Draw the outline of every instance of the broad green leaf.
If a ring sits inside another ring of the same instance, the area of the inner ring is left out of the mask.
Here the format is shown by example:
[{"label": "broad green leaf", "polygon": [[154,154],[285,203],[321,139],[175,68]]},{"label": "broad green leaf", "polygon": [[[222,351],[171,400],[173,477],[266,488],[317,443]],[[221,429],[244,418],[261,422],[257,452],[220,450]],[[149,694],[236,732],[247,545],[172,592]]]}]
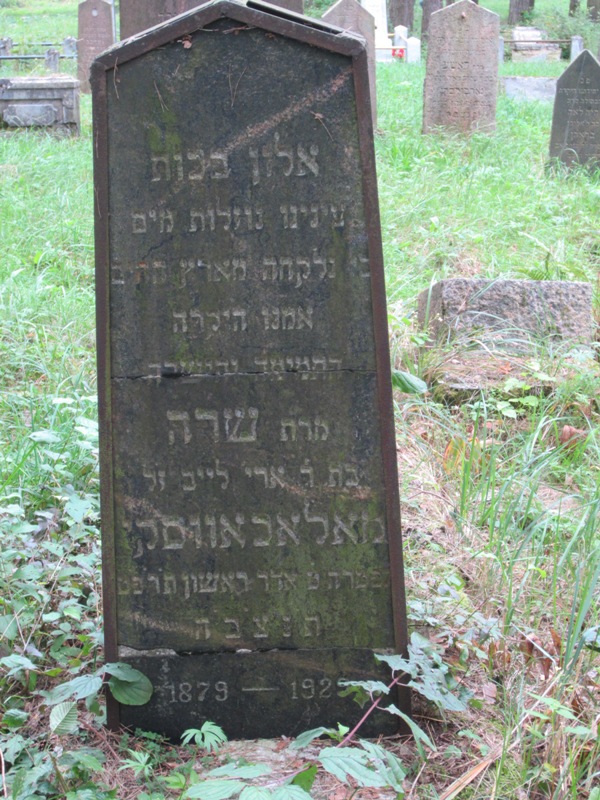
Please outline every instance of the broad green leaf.
[{"label": "broad green leaf", "polygon": [[51,711],[49,720],[50,730],[56,734],[61,735],[70,733],[74,733],[77,729],[77,707],[75,702],[64,702],[55,706]]},{"label": "broad green leaf", "polygon": [[128,664],[119,662],[105,664],[103,668],[99,672],[103,671],[122,681],[136,683],[143,674],[138,670]]},{"label": "broad green leaf", "polygon": [[406,776],[406,772],[402,763],[398,757],[381,746],[365,740],[361,740],[360,744],[374,762],[376,770],[397,793],[397,800],[401,800],[404,795],[402,782]]},{"label": "broad green leaf", "polygon": [[311,765],[294,776],[290,783],[295,786],[302,789],[306,793],[310,792],[317,774],[317,765]]},{"label": "broad green leaf", "polygon": [[270,790],[261,787],[253,786],[246,786],[240,794],[240,800],[272,800],[272,796]]},{"label": "broad green leaf", "polygon": [[574,720],[578,719],[574,713],[558,701],[553,698],[546,696],[540,696],[530,691],[529,695],[545,705],[554,712],[567,719]]},{"label": "broad green leaf", "polygon": [[297,749],[305,747],[315,739],[327,734],[330,735],[332,731],[330,728],[322,727],[317,728],[306,731],[300,734],[291,745],[292,748]]},{"label": "broad green leaf", "polygon": [[393,703],[386,707],[381,707],[381,709],[400,717],[408,726],[413,734],[418,747],[420,742],[424,743],[429,748],[434,752],[436,751],[436,746],[423,730],[412,719],[397,708]]},{"label": "broad green leaf", "polygon": [[399,655],[387,655],[374,653],[376,660],[385,663],[389,666],[393,673],[402,672],[409,672],[411,669],[411,663]]},{"label": "broad green leaf", "polygon": [[33,432],[29,434],[29,438],[35,442],[48,443],[56,443],[60,441],[60,438],[55,434],[50,431],[39,431]]},{"label": "broad green leaf", "polygon": [[13,641],[16,637],[18,633],[18,628],[16,616],[13,614],[8,614],[6,615],[0,615],[0,639],[4,638],[9,641]]},{"label": "broad green leaf", "polygon": [[416,376],[404,371],[393,370],[392,377],[393,386],[400,391],[410,394],[424,394],[429,390],[426,382]]},{"label": "broad green leaf", "polygon": [[362,787],[383,787],[388,785],[385,779],[370,767],[367,753],[363,750],[352,747],[337,748],[331,747],[323,749],[318,757],[324,768],[341,781],[347,783],[348,776],[352,778]]},{"label": "broad green leaf", "polygon": [[2,719],[2,725],[12,730],[16,730],[24,725],[28,718],[28,713],[20,709],[8,709]]},{"label": "broad green leaf", "polygon": [[242,790],[245,785],[243,782],[235,780],[208,780],[191,787],[187,790],[183,796],[185,798],[198,798],[201,800],[225,800]]},{"label": "broad green leaf", "polygon": [[252,779],[272,772],[271,768],[265,764],[238,765],[234,763],[230,763],[212,770],[207,774],[212,777],[231,777],[239,779]]},{"label": "broad green leaf", "polygon": [[[284,786],[279,787],[272,792],[272,800],[310,800],[311,795],[300,786],[292,783]],[[317,766],[309,768],[312,770],[314,769],[316,776]]]},{"label": "broad green leaf", "polygon": [[113,676],[109,679],[108,684],[113,697],[119,702],[126,705],[143,705],[149,701],[153,693],[153,688],[151,683],[148,678],[139,672],[139,679],[135,682],[121,680]]},{"label": "broad green leaf", "polygon": [[29,658],[17,654],[13,654],[0,659],[0,665],[8,668],[8,675],[14,675],[22,670],[36,671],[37,667]]},{"label": "broad green leaf", "polygon": [[370,694],[374,693],[389,694],[389,687],[384,683],[380,681],[338,681],[338,686],[351,687],[355,686],[363,689]]},{"label": "broad green leaf", "polygon": [[46,694],[46,700],[47,704],[52,705],[62,702],[69,698],[73,697],[75,700],[82,699],[95,695],[99,692],[102,686],[102,679],[93,675],[84,675],[73,679],[56,687]]}]

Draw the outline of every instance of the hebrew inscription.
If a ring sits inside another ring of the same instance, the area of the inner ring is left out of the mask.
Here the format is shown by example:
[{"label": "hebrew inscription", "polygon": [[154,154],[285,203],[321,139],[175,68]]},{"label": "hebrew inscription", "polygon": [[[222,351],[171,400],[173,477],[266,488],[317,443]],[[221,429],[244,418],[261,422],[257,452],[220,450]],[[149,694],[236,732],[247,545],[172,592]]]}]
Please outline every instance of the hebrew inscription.
[{"label": "hebrew inscription", "polygon": [[[373,307],[375,287],[372,273],[374,234],[369,230],[353,72],[349,58],[218,15],[204,30],[197,20],[216,11],[195,12],[185,48],[179,35],[133,58],[120,57],[105,81],[109,163],[106,270],[108,357],[103,381],[109,396],[111,454],[104,453],[103,470],[111,473],[110,505],[114,530],[114,604],[116,611],[116,656],[150,670],[155,680],[154,714],[166,731],[192,726],[195,716],[210,713],[218,723],[244,709],[238,732],[262,732],[256,709],[268,694],[302,709],[304,725],[323,708],[340,709],[336,684],[345,669],[363,670],[373,648],[395,649],[398,631],[390,542],[400,534],[390,515],[389,486],[382,452],[394,440],[384,418],[379,364],[388,362],[387,348],[379,357]],[[297,666],[284,659],[284,673],[275,678],[275,650],[303,653]],[[246,678],[227,658],[215,672],[212,660],[229,653],[254,666]],[[270,733],[292,729],[278,714]],[[258,13],[233,3],[232,14]],[[167,666],[151,653],[167,651]],[[190,654],[186,666],[176,654]]]}]

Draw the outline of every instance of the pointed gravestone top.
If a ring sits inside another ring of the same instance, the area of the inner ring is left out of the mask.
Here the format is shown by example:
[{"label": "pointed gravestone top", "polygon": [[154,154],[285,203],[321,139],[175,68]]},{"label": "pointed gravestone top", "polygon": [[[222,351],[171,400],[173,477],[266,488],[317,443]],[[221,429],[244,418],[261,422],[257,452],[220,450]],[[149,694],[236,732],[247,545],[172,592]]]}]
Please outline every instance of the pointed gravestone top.
[{"label": "pointed gravestone top", "polygon": [[550,146],[550,157],[559,159],[567,165],[584,164],[597,167],[600,163],[600,64],[590,51],[584,50],[567,68],[558,80],[553,115]]},{"label": "pointed gravestone top", "polygon": [[[357,717],[352,700],[338,696],[337,679],[382,679],[372,649],[405,649],[406,635],[389,354],[372,134],[367,112],[369,86],[364,41],[355,35],[254,2],[250,5],[224,1],[206,5],[113,48],[93,63],[99,378],[106,654],[109,661],[125,661],[146,673],[155,687],[151,701],[142,707],[109,705],[109,720],[174,736],[209,719],[222,726],[232,739],[287,735]],[[378,719],[370,730],[395,728],[394,722]]]},{"label": "pointed gravestone top", "polygon": [[339,0],[329,8],[322,17],[323,21],[347,30],[357,33],[365,39],[367,52],[372,117],[375,128],[377,115],[376,102],[376,68],[375,45],[375,21],[373,15],[356,0]]},{"label": "pointed gravestone top", "polygon": [[429,26],[429,40],[424,95],[423,132],[427,133],[438,126],[450,127],[464,133],[480,130],[490,131],[495,128],[496,99],[497,95],[499,19],[498,15],[468,0],[461,0],[431,14]]}]

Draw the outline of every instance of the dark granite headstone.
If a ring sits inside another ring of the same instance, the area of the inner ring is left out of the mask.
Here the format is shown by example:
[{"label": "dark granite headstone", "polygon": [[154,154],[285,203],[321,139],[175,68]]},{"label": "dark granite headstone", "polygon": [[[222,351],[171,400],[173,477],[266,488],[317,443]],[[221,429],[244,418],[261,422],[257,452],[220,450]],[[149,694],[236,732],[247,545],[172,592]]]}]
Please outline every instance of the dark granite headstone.
[{"label": "dark granite headstone", "polygon": [[106,0],[85,0],[78,5],[77,75],[80,82],[81,91],[90,92],[89,79],[89,72],[92,61],[102,52],[110,47],[115,41],[115,33],[113,25],[113,8],[111,3]]},{"label": "dark granite headstone", "polygon": [[[406,648],[405,614],[387,328],[371,121],[366,51],[363,40],[313,20],[308,25],[253,1],[251,7],[225,0],[205,6],[111,50],[93,64],[99,377],[104,578],[107,659],[128,661],[148,674],[156,690],[144,708],[109,706],[109,720],[176,735],[208,718],[222,725],[231,737],[291,735],[311,727],[356,720],[361,712],[350,699],[338,697],[337,680],[380,676],[371,651]],[[371,732],[396,728],[390,715],[373,716]]]},{"label": "dark granite headstone", "polygon": [[365,39],[367,50],[372,117],[374,127],[376,124],[377,113],[376,102],[376,69],[375,46],[375,23],[373,15],[356,0],[339,0],[321,17],[326,22],[349,31],[356,32]]},{"label": "dark granite headstone", "polygon": [[580,164],[597,167],[600,162],[600,64],[590,51],[584,50],[570,65],[558,79],[553,115],[550,146],[550,157],[558,159],[569,166]]},{"label": "dark granite headstone", "polygon": [[468,0],[462,0],[432,13],[429,23],[429,40],[424,91],[423,132],[427,133],[439,126],[448,127],[464,133],[469,133],[475,130],[490,131],[495,130],[495,120],[497,92],[499,16]]}]

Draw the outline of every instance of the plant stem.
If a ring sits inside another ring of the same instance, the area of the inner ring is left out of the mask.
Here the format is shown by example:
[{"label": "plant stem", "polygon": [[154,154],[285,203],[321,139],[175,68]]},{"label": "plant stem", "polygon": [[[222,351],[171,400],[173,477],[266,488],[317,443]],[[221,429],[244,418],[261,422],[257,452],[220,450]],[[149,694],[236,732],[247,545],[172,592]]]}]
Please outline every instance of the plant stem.
[{"label": "plant stem", "polygon": [[[371,713],[376,709],[383,698],[383,695],[379,696],[367,710],[363,716],[355,726],[336,747],[342,747],[350,741]],[[398,674],[388,686],[388,693],[399,681],[402,676]]]}]

